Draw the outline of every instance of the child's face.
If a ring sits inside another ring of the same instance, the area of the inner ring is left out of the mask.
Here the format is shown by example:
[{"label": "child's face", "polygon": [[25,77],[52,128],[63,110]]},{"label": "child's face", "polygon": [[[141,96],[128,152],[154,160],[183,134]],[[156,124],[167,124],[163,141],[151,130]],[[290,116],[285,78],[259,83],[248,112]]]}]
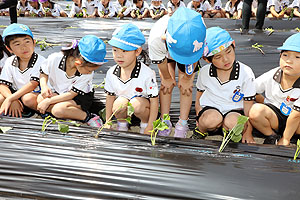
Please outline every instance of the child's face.
[{"label": "child's face", "polygon": [[35,46],[35,42],[30,36],[26,35],[27,36],[21,37],[16,38],[11,41],[10,40],[9,47],[10,45],[9,49],[10,51],[22,60],[22,59],[25,60],[30,59],[34,51]]},{"label": "child's face", "polygon": [[299,77],[300,75],[300,52],[290,51],[285,51],[281,53],[280,60],[280,67],[285,75],[291,76],[295,76]]},{"label": "child's face", "polygon": [[113,57],[115,61],[121,68],[125,68],[129,67],[135,62],[136,58],[140,53],[138,50],[131,51],[127,51],[114,47],[112,47]]},{"label": "child's face", "polygon": [[138,0],[136,4],[137,7],[142,7],[143,3],[143,0]]},{"label": "child's face", "polygon": [[178,4],[180,0],[171,0],[172,3],[176,5]]},{"label": "child's face", "polygon": [[157,7],[161,5],[161,1],[152,1],[152,5],[156,7]]},{"label": "child's face", "polygon": [[119,0],[117,1],[121,4],[123,4],[125,0]]},{"label": "child's face", "polygon": [[101,0],[101,1],[103,5],[107,5],[109,2],[109,0]]},{"label": "child's face", "polygon": [[234,49],[231,44],[230,46],[225,49],[222,51],[214,55],[212,59],[212,63],[219,69],[224,70],[229,70],[231,69],[233,64],[235,60],[235,54]]},{"label": "child's face", "polygon": [[31,1],[28,3],[33,7],[37,7],[38,3],[39,2],[35,2]]},{"label": "child's face", "polygon": [[49,7],[49,2],[47,1],[45,2],[43,2],[42,5],[44,8],[47,7]]},{"label": "child's face", "polygon": [[200,2],[198,1],[193,1],[192,4],[194,7],[198,7],[200,4]]}]

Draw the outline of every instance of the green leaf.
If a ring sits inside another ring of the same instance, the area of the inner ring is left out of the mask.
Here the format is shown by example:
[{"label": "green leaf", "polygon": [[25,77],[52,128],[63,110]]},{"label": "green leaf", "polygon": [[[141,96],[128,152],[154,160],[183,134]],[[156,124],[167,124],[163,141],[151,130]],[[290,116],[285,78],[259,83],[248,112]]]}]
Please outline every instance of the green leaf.
[{"label": "green leaf", "polygon": [[153,122],[153,130],[154,130],[158,127],[161,122],[161,119],[157,119],[157,120]]},{"label": "green leaf", "polygon": [[103,119],[105,120],[106,118],[106,108],[104,108],[99,111],[99,116]]},{"label": "green leaf", "polygon": [[131,124],[131,117],[127,117],[125,120],[130,124]]},{"label": "green leaf", "polygon": [[59,123],[58,125],[58,129],[61,133],[65,133],[69,132],[69,126],[65,124]]},{"label": "green leaf", "polygon": [[0,127],[0,133],[4,133],[4,134],[8,131],[12,129],[12,127]]},{"label": "green leaf", "polygon": [[131,103],[128,102],[127,109],[127,116],[131,116],[130,117],[132,116],[134,112],[134,108]]},{"label": "green leaf", "polygon": [[231,141],[232,139],[232,141],[237,143],[241,141],[242,137],[242,134],[237,134],[239,135],[232,135]]},{"label": "green leaf", "polygon": [[164,114],[163,116],[163,120],[170,120],[170,118],[169,114]]},{"label": "green leaf", "polygon": [[297,142],[297,147],[300,148],[300,139],[298,139]]},{"label": "green leaf", "polygon": [[70,123],[78,127],[81,125],[75,121],[71,121]]},{"label": "green leaf", "polygon": [[112,125],[112,122],[109,121],[108,123],[107,121],[107,125]]}]

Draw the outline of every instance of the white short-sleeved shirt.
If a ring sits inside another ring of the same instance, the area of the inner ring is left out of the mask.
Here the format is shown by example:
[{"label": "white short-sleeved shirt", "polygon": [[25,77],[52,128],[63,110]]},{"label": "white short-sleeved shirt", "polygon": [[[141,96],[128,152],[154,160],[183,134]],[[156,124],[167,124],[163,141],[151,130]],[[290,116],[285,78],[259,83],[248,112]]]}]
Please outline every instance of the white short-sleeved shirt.
[{"label": "white short-sleeved shirt", "polygon": [[19,62],[17,56],[12,56],[8,58],[7,59],[1,73],[0,78],[0,83],[1,83],[13,88],[13,89],[18,90],[31,81],[31,80],[39,82],[40,70],[40,68],[45,59],[44,57],[35,53],[34,52],[30,60],[26,69],[22,71],[19,68]]},{"label": "white short-sleeved shirt", "polygon": [[144,0],[142,7],[143,8],[138,8],[135,3],[134,5],[133,3],[132,10],[138,11],[137,10],[141,13],[139,14],[143,14],[146,9],[150,10],[149,9],[149,6],[147,2],[145,1]]},{"label": "white short-sleeved shirt", "polygon": [[191,9],[195,11],[200,12],[201,10],[201,8],[203,4],[201,1],[200,5],[196,8],[194,7],[192,3],[194,2],[192,1],[191,1],[187,4],[187,8]]},{"label": "white short-sleeved shirt", "polygon": [[28,1],[26,6],[22,6],[21,2],[19,1],[18,0],[17,9],[18,10],[22,11],[20,12],[30,11],[31,7]]},{"label": "white short-sleeved shirt", "polygon": [[237,9],[235,6],[231,7],[231,4],[233,4],[229,1],[228,1],[225,6],[225,11],[231,14],[231,15],[235,14],[233,13],[239,10],[242,10],[243,4],[243,2],[242,1],[238,3],[240,4],[237,5]]},{"label": "white short-sleeved shirt", "polygon": [[107,72],[105,82],[105,88],[104,86],[105,91],[108,95],[120,97],[119,96],[129,99],[136,97],[153,98],[158,96],[158,85],[157,85],[155,72],[144,64],[138,61],[131,74],[131,78],[126,81],[120,80],[121,71],[121,67],[117,65],[110,68]]},{"label": "white short-sleeved shirt", "polygon": [[169,15],[165,15],[154,24],[150,31],[150,32],[148,40],[149,56],[152,61],[152,63],[157,64],[161,63],[168,55],[168,50],[166,45],[166,41],[161,38],[161,36],[165,34],[167,29],[168,21],[170,17]]},{"label": "white short-sleeved shirt", "polygon": [[2,68],[3,68],[8,57],[8,56],[4,51],[3,53],[3,57],[0,61],[0,73],[1,75]]},{"label": "white short-sleeved shirt", "polygon": [[54,53],[50,55],[49,56],[41,66],[41,72],[47,75],[48,75],[48,83],[53,91],[58,93],[59,94],[65,93],[71,91],[78,93],[80,95],[84,95],[87,93],[91,92],[93,89],[92,85],[93,73],[89,74],[85,74],[81,75],[77,70],[75,74],[75,75],[71,77],[68,76],[66,72],[66,61],[67,57],[62,54],[64,53],[60,52],[58,53]]},{"label": "white short-sleeved shirt", "polygon": [[281,110],[283,114],[287,111],[286,107],[287,105],[289,109],[294,109],[298,111],[300,111],[300,78],[295,82],[292,88],[285,90],[283,90],[281,86],[282,71],[279,66],[263,74],[257,78],[256,78],[255,82],[256,88],[256,92],[259,94],[265,93],[265,102],[263,103],[269,103],[275,106],[280,110]]},{"label": "white short-sleeved shirt", "polygon": [[108,15],[109,18],[110,16],[110,18],[114,16],[116,14],[116,10],[112,2],[111,1],[109,2],[107,7],[104,7],[101,1],[99,1],[98,6],[98,12],[99,16],[101,12],[102,12],[105,14],[103,15]]},{"label": "white short-sleeved shirt", "polygon": [[[167,6],[167,8],[171,8],[173,12],[174,10],[175,12],[175,5],[170,1],[168,1]],[[182,1],[181,2],[180,0],[179,5],[176,9],[178,9],[180,7],[186,7],[185,3]]]},{"label": "white short-sleeved shirt", "polygon": [[155,13],[153,14],[157,13],[155,14],[159,14],[162,12],[160,11],[166,10],[166,8],[162,2],[158,7],[156,7],[152,4],[150,5],[149,10],[151,10]]},{"label": "white short-sleeved shirt", "polygon": [[255,88],[255,82],[254,84],[255,77],[251,68],[244,64],[238,61],[236,61],[233,66],[230,76],[229,81],[223,83],[218,79],[216,67],[211,64],[206,65],[200,69],[196,85],[197,86],[197,90],[203,92],[202,96],[200,98],[200,106],[203,107],[210,106],[216,108],[223,114],[224,114],[232,110],[243,110],[243,101],[250,101],[255,100],[256,91]]},{"label": "white short-sleeved shirt", "polygon": [[[124,4],[125,4],[126,9],[123,13],[125,17],[126,15],[127,17],[128,13],[129,15],[132,9],[132,4],[130,0],[125,0]],[[115,4],[114,4],[116,11],[117,15],[121,10],[122,12],[122,10],[124,6],[121,5],[118,0],[116,0]]]},{"label": "white short-sleeved shirt", "polygon": [[81,7],[80,7],[74,2],[73,2],[70,13],[69,12],[69,17],[72,16],[73,16],[81,12]]},{"label": "white short-sleeved shirt", "polygon": [[222,4],[221,0],[217,0],[213,6],[208,2],[210,1],[205,1],[202,3],[202,7],[201,9],[202,11],[217,10],[221,10],[222,8]]},{"label": "white short-sleeved shirt", "polygon": [[292,2],[293,3],[289,5],[289,7],[294,8],[300,8],[300,1],[299,0],[295,0]]},{"label": "white short-sleeved shirt", "polygon": [[30,12],[35,14],[38,15],[41,11],[43,14],[42,7],[41,3],[38,3],[39,6],[36,10],[34,7],[30,6]]},{"label": "white short-sleeved shirt", "polygon": [[88,0],[82,0],[82,8],[85,8],[86,9],[86,13],[89,15],[92,15],[94,13],[95,9],[96,7],[97,9],[98,4],[98,0],[93,0],[89,2]]},{"label": "white short-sleeved shirt", "polygon": [[270,7],[273,6],[274,6],[276,12],[280,12],[284,9],[282,8],[289,6],[290,3],[289,0],[268,0],[267,5],[267,11],[270,11]]}]

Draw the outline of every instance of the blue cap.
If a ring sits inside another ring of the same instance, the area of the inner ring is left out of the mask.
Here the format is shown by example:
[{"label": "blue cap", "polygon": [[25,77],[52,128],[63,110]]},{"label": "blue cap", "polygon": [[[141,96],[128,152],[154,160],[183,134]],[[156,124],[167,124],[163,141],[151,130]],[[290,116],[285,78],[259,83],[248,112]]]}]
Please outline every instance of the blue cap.
[{"label": "blue cap", "polygon": [[110,41],[108,43],[112,46],[119,48],[126,51],[132,51],[137,49],[142,46],[145,42],[145,38],[143,34],[137,26],[133,24],[125,24],[115,30]]},{"label": "blue cap", "polygon": [[15,35],[19,34],[28,35],[32,38],[33,38],[33,35],[31,31],[28,26],[27,26],[23,24],[19,24],[15,23],[8,26],[8,27],[4,29],[2,36],[3,37],[3,41],[5,41],[5,37],[8,36]]},{"label": "blue cap", "polygon": [[291,36],[284,42],[282,46],[277,49],[279,50],[284,50],[291,51],[300,52],[300,33],[296,33]]},{"label": "blue cap", "polygon": [[175,11],[175,12],[170,18],[168,22],[167,30],[166,35],[167,46],[170,54],[173,59],[178,62],[182,64],[192,64],[198,61],[202,56],[204,48],[204,43],[206,35],[206,27],[204,23],[201,15],[197,12],[185,7],[181,7]]},{"label": "blue cap", "polygon": [[106,62],[108,61],[105,59],[104,59],[106,55],[106,46],[104,42],[99,38],[94,35],[86,35],[80,40],[78,45],[81,56],[87,61],[94,64],[102,64]]},{"label": "blue cap", "polygon": [[212,56],[220,52],[230,46],[234,41],[231,37],[229,33],[225,30],[219,27],[212,27],[207,29],[206,46],[204,52],[204,56],[207,57]]}]

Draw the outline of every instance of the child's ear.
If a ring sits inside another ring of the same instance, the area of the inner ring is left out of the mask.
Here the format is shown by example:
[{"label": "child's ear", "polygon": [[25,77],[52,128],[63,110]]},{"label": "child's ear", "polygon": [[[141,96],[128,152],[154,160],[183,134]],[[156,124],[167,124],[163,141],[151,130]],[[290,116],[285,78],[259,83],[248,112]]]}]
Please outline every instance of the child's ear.
[{"label": "child's ear", "polygon": [[203,61],[204,59],[207,63],[211,63],[207,58],[203,56]]},{"label": "child's ear", "polygon": [[236,46],[235,43],[235,41],[232,42],[232,43],[234,47]]},{"label": "child's ear", "polygon": [[75,58],[75,66],[80,66],[83,62],[81,59],[77,58]]},{"label": "child's ear", "polygon": [[140,55],[142,51],[142,47],[140,47],[134,51],[136,51],[136,56],[139,56]]},{"label": "child's ear", "polygon": [[36,45],[36,40],[33,40],[33,44],[35,48]]},{"label": "child's ear", "polygon": [[14,54],[10,47],[9,48],[6,44],[5,46],[10,53],[13,54]]}]

